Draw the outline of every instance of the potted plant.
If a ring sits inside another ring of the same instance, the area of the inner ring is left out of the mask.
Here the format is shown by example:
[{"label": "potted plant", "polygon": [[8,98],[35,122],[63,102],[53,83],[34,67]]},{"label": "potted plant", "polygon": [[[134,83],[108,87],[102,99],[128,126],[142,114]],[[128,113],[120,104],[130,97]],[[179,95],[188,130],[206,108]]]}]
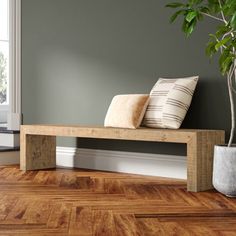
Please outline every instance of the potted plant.
[{"label": "potted plant", "polygon": [[177,2],[173,2],[166,5],[167,7],[176,9],[175,13],[171,16],[170,21],[172,24],[180,15],[183,19],[182,29],[187,37],[191,36],[198,22],[203,20],[206,16],[219,23],[216,32],[213,34],[209,34],[209,41],[206,47],[206,53],[210,58],[216,54],[220,54],[219,61],[219,67],[222,75],[226,76],[231,110],[231,129],[229,141],[227,145],[215,146],[214,153],[213,176],[213,185],[218,191],[228,196],[236,196],[236,147],[232,145],[234,136],[235,126],[234,92],[236,93],[234,86],[236,83],[236,0],[186,0],[188,1]]}]

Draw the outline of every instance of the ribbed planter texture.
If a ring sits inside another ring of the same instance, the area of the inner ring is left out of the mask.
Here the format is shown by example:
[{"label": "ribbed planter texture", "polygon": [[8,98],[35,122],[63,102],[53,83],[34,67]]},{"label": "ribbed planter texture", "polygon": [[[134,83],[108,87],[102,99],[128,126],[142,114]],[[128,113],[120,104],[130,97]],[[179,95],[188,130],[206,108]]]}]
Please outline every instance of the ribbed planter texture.
[{"label": "ribbed planter texture", "polygon": [[229,197],[236,197],[236,146],[226,147],[228,146],[224,145],[215,146],[214,151],[213,173],[213,186],[214,186],[216,190]]}]

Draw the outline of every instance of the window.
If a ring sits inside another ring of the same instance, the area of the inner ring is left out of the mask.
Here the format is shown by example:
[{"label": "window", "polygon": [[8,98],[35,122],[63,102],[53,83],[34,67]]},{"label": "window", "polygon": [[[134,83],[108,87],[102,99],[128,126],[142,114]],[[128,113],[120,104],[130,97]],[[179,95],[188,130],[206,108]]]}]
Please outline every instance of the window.
[{"label": "window", "polygon": [[0,0],[0,102],[1,106],[3,104],[8,105],[9,103],[9,96],[8,98],[9,92],[9,4],[8,0]]},{"label": "window", "polygon": [[6,124],[7,120],[7,113],[9,109],[9,1],[7,0],[0,0],[0,125],[3,126]]},{"label": "window", "polygon": [[21,21],[21,0],[0,0],[0,126],[7,123],[7,114],[16,113],[21,113],[21,109],[20,104],[21,104],[20,87],[21,80],[20,79],[21,69],[20,60],[20,55],[21,49],[20,45]]}]

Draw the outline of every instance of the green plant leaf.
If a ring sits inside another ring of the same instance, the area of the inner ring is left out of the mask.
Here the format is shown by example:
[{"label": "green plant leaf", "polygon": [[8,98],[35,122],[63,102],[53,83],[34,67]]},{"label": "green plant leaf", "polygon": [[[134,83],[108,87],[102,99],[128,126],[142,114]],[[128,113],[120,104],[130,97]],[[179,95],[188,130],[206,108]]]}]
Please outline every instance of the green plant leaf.
[{"label": "green plant leaf", "polygon": [[205,6],[201,6],[200,8],[199,6],[199,11],[205,13],[209,13],[210,11],[210,9],[209,8]]},{"label": "green plant leaf", "polygon": [[171,3],[170,3],[165,6],[171,8],[176,8],[185,6],[183,3],[175,2]]},{"label": "green plant leaf", "polygon": [[236,1],[231,1],[233,2],[225,3],[222,7],[222,9],[226,17],[227,16],[232,17],[232,16],[236,11]]},{"label": "green plant leaf", "polygon": [[[215,34],[210,34],[210,40],[207,45],[205,50],[207,54],[210,58],[218,52],[221,54],[219,58],[219,64],[220,70],[222,74],[228,73],[230,68],[234,62],[236,58],[235,54],[236,48],[236,0],[220,0],[222,4],[219,4],[219,0],[187,0],[180,2],[174,2],[166,5],[167,7],[176,8],[180,8],[171,17],[170,21],[174,22],[179,15],[183,15],[184,17],[182,26],[182,30],[188,38],[192,34],[195,28],[198,21],[204,18],[210,17],[214,18],[214,15],[219,25]],[[227,23],[220,23],[217,18],[221,18],[221,10],[224,13]]]},{"label": "green plant leaf", "polygon": [[191,0],[189,1],[190,5],[195,5],[193,4],[197,5],[203,2],[203,0]]},{"label": "green plant leaf", "polygon": [[230,50],[229,49],[225,49],[225,51],[224,49],[219,59],[219,62],[220,66],[223,65],[224,61],[228,58],[230,54]]},{"label": "green plant leaf", "polygon": [[230,21],[230,26],[234,29],[236,29],[236,12],[235,12]]},{"label": "green plant leaf", "polygon": [[200,21],[201,20],[203,20],[203,14],[199,12],[197,15],[197,19]]},{"label": "green plant leaf", "polygon": [[227,37],[217,43],[215,46],[216,51],[218,51],[222,46],[226,46],[224,45],[229,42],[231,39],[231,37]]},{"label": "green plant leaf", "polygon": [[227,49],[224,49],[219,59],[219,63],[220,69],[222,74],[224,75],[230,71],[230,69],[234,62],[235,58],[235,56],[229,48],[225,48]]},{"label": "green plant leaf", "polygon": [[236,4],[235,1],[236,0],[226,0],[224,5],[230,7],[234,6]]},{"label": "green plant leaf", "polygon": [[215,46],[217,42],[215,41],[210,41],[207,45],[205,52],[206,52],[206,55],[210,57],[211,59],[212,57],[216,52],[215,47]]},{"label": "green plant leaf", "polygon": [[190,22],[186,21],[186,18],[183,23],[182,28],[183,32],[185,33],[188,38],[192,33],[193,32],[196,25],[197,21],[198,20],[194,19]]},{"label": "green plant leaf", "polygon": [[219,13],[221,9],[219,4],[218,0],[208,0],[208,7],[210,12],[213,13]]},{"label": "green plant leaf", "polygon": [[193,19],[190,23],[190,25],[188,29],[187,36],[189,37],[193,32],[197,23],[196,17],[195,19]]},{"label": "green plant leaf", "polygon": [[186,34],[187,33],[188,25],[189,23],[184,19],[182,26],[182,31]]},{"label": "green plant leaf", "polygon": [[229,72],[230,69],[232,64],[233,64],[234,60],[234,57],[230,56],[228,56],[221,64],[220,62],[220,67],[222,75],[224,75],[228,72]]},{"label": "green plant leaf", "polygon": [[190,23],[193,19],[197,17],[197,12],[195,11],[190,11],[186,16],[186,18],[185,16],[186,21]]},{"label": "green plant leaf", "polygon": [[183,14],[187,11],[185,10],[180,10],[176,12],[171,16],[170,21],[170,23],[173,23],[179,15]]},{"label": "green plant leaf", "polygon": [[195,0],[195,4],[199,4],[203,2],[203,0]]},{"label": "green plant leaf", "polygon": [[218,39],[219,38],[224,37],[222,36],[231,30],[230,27],[224,25],[220,25],[222,26],[219,26],[217,31],[215,35]]},{"label": "green plant leaf", "polygon": [[219,39],[215,36],[217,35],[211,34],[208,35],[213,39],[217,41]]}]

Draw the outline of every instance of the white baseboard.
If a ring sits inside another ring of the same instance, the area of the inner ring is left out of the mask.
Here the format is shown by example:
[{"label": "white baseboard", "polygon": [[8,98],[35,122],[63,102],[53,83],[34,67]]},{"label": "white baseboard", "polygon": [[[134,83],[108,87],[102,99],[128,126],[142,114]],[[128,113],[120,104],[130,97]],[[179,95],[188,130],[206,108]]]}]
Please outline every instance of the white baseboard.
[{"label": "white baseboard", "polygon": [[[183,179],[187,179],[186,156],[165,155],[159,154],[153,154],[130,152],[114,151],[102,150],[88,149],[65,147],[57,147],[56,152],[56,162],[57,166],[68,167],[73,167],[112,171],[129,173],[146,175],[167,177]],[[2,152],[0,155],[0,165],[19,164],[19,152]]]},{"label": "white baseboard", "polygon": [[57,165],[67,167],[76,167],[92,169],[112,171],[129,173],[146,175],[168,177],[174,178],[187,179],[186,156],[165,155],[130,152],[115,151],[101,150],[74,148],[62,147],[57,147]]}]

